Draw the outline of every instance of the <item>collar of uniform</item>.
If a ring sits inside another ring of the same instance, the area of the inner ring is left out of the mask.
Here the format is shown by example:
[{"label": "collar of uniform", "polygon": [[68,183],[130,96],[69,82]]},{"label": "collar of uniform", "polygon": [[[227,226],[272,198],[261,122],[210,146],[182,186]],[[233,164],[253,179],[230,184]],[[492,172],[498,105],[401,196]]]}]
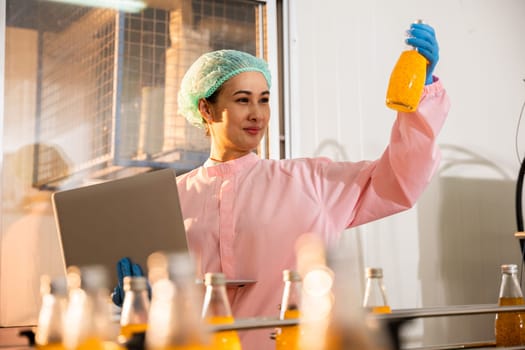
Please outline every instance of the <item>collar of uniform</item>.
[{"label": "collar of uniform", "polygon": [[234,173],[243,168],[250,167],[254,164],[260,159],[258,155],[252,152],[242,157],[236,159],[221,163],[216,163],[216,164],[206,161],[206,165],[202,170],[209,176],[223,176]]}]

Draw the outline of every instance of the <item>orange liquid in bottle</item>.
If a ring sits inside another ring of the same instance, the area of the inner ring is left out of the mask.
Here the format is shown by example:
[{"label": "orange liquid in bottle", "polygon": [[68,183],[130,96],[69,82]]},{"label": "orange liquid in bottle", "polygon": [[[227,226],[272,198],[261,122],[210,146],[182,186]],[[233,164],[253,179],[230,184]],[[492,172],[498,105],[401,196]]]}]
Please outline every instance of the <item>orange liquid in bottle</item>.
[{"label": "orange liquid in bottle", "polygon": [[391,309],[390,306],[376,306],[371,308],[371,312],[375,314],[382,314],[391,313]]},{"label": "orange liquid in bottle", "polygon": [[105,350],[105,346],[104,342],[100,339],[95,337],[90,337],[85,340],[77,346],[75,350]]},{"label": "orange liquid in bottle", "polygon": [[[496,346],[514,346],[522,344],[522,339],[525,340],[524,328],[525,326],[525,314],[517,312],[496,313],[495,326],[495,330]],[[499,306],[521,305],[525,303],[524,299],[520,297],[516,298],[504,298],[499,299]]]},{"label": "orange liquid in bottle", "polygon": [[61,343],[49,343],[51,344],[39,345],[37,343],[36,348],[39,350],[65,350],[65,348],[63,344]]},{"label": "orange liquid in bottle", "polygon": [[[222,331],[220,332],[215,332],[212,337],[213,349],[218,350],[242,350],[241,345],[239,337],[236,331]],[[229,324],[234,323],[234,318],[231,316],[212,316],[206,319],[209,324],[216,325]]]},{"label": "orange liquid in bottle", "polygon": [[129,325],[121,326],[120,330],[119,341],[125,341],[131,339],[133,334],[136,333],[141,333],[146,331],[147,329],[147,324],[131,324]]},{"label": "orange liquid in bottle", "polygon": [[329,349],[340,349],[342,346],[342,339],[341,330],[337,327],[334,325],[330,325],[327,331],[326,337],[324,345],[324,349],[328,350]]},{"label": "orange liquid in bottle", "polygon": [[206,345],[194,344],[190,344],[190,345],[170,346],[159,349],[157,350],[210,350],[213,348],[210,346]]},{"label": "orange liquid in bottle", "polygon": [[386,97],[386,104],[389,108],[404,112],[412,112],[416,110],[423,91],[426,77],[426,66],[427,62],[425,58],[415,50],[407,50],[402,53],[393,69],[390,79]]},{"label": "orange liquid in bottle", "polygon": [[[276,337],[276,350],[298,350],[299,340],[299,326],[291,326],[287,327],[282,327],[280,333]],[[284,319],[298,319],[300,316],[300,312],[297,308],[286,310],[284,314]]]}]

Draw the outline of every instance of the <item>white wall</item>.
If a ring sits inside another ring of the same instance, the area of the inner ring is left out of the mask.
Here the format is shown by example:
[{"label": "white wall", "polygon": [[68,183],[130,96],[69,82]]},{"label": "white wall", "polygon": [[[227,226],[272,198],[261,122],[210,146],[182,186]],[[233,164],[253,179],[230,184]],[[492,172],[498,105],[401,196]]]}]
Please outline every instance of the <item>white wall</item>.
[{"label": "white wall", "polygon": [[[380,155],[388,139],[394,113],[385,107],[384,98],[390,72],[404,46],[404,32],[412,21],[420,17],[436,29],[441,58],[435,72],[442,80],[451,98],[452,106],[448,120],[439,138],[444,158],[440,170],[416,207],[406,212],[344,233],[349,244],[357,262],[350,273],[356,284],[362,284],[363,266],[383,266],[392,307],[403,308],[489,303],[497,302],[500,263],[520,263],[518,244],[513,235],[515,230],[514,205],[514,185],[519,166],[515,148],[515,136],[520,110],[525,98],[525,43],[525,2],[521,0],[379,0],[359,1],[337,0],[296,0],[290,2],[290,59],[292,79],[290,89],[290,157],[327,155],[337,160],[373,159]],[[422,335],[424,344],[493,339],[493,315],[469,317],[444,318],[415,322],[407,333],[417,338]],[[525,153],[525,131],[523,126],[518,143],[521,158]]]}]

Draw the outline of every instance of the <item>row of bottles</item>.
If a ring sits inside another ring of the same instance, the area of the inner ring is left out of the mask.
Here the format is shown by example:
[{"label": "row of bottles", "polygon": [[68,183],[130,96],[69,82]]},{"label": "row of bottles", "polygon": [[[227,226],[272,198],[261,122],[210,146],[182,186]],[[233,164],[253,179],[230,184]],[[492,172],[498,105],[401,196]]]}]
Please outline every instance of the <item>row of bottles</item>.
[{"label": "row of bottles", "polygon": [[[225,277],[222,273],[209,273],[205,275],[205,294],[195,281],[195,267],[187,254],[156,254],[150,258],[151,304],[148,294],[148,280],[144,277],[124,277],[123,284],[125,295],[119,322],[112,320],[112,306],[107,289],[107,273],[100,265],[70,271],[67,279],[55,279],[42,284],[48,287],[43,296],[36,337],[37,348],[49,350],[85,349],[102,350],[122,349],[132,338],[133,334],[145,334],[145,345],[148,350],[204,349],[237,350],[242,348],[236,331],[207,332],[206,325],[232,324],[234,320],[226,294]],[[285,270],[283,274],[284,287],[279,318],[283,320],[290,319],[301,319],[301,310],[304,291],[299,271]],[[302,349],[300,339],[307,331],[316,336],[312,331],[298,325],[281,328],[276,336],[276,349]],[[330,278],[326,269],[319,272],[313,282],[320,282],[324,274]],[[366,287],[371,291],[375,289]]]},{"label": "row of bottles", "polygon": [[[525,345],[525,312],[502,312],[496,313],[494,326],[496,346],[507,347]],[[383,278],[382,269],[378,268],[367,268],[367,281],[363,305],[365,308],[374,313],[390,313],[391,310],[387,300],[385,289],[382,279]],[[524,305],[525,301],[517,275],[518,269],[517,264],[505,264],[501,266],[501,281],[498,302],[498,306],[505,306]]]},{"label": "row of bottles", "polygon": [[[151,305],[149,296],[148,281],[145,277],[124,277],[125,297],[119,322],[115,320],[107,286],[107,273],[101,266],[94,266],[70,270],[66,278],[42,279],[43,293],[42,304],[35,340],[39,349],[52,350],[119,350],[132,340],[133,334],[145,334],[145,345],[148,350],[203,350],[207,349],[230,350],[241,350],[241,344],[237,332],[229,330],[210,333],[209,326],[232,324],[234,320],[226,293],[225,276],[221,273],[206,273],[204,291],[196,282],[195,267],[188,254],[167,254],[155,253],[150,260]],[[360,348],[389,348],[385,345],[377,346],[377,340],[385,338],[383,333],[380,337],[370,334],[374,331],[382,333],[379,325],[370,325],[370,318],[365,317],[367,313],[391,313],[383,281],[383,272],[381,268],[366,268],[366,287],[362,303],[357,304],[352,296],[352,288],[345,279],[334,278],[348,265],[331,255],[329,264],[325,256],[321,256],[315,264],[298,264],[301,271],[289,270],[282,271],[284,285],[279,319],[284,320],[290,319],[302,321],[297,325],[283,327],[275,333],[275,350],[315,350]],[[495,337],[497,346],[510,346],[525,345],[525,312],[503,312],[495,315]],[[517,275],[517,265],[501,265],[502,276],[499,297],[499,305],[504,306],[525,304]]]},{"label": "row of bottles", "polygon": [[142,343],[149,350],[202,350],[206,349],[229,350],[241,350],[241,344],[237,331],[222,331],[210,333],[209,326],[213,325],[230,324],[234,322],[226,292],[225,277],[223,273],[206,273],[205,278],[205,291],[196,283],[195,266],[189,255],[182,253],[171,254],[153,253],[148,263],[152,275],[151,302],[149,298],[148,279],[143,276],[129,276],[122,279],[125,295],[119,320],[115,318],[114,307],[110,299],[107,283],[107,272],[102,266],[91,266],[69,271],[67,278],[48,279],[43,281],[43,296],[35,338],[38,349],[49,350],[116,350],[130,348],[135,336],[143,336]]},{"label": "row of bottles", "polygon": [[107,287],[107,274],[104,268],[100,266],[90,266],[82,269],[72,268],[68,271],[67,278],[56,278],[52,280],[44,280],[42,284],[43,291],[42,306],[39,314],[38,325],[35,339],[38,349],[53,350],[71,349],[84,350],[109,350],[118,349],[116,338],[120,327],[112,321],[109,294]]},{"label": "row of bottles", "polygon": [[[293,270],[285,270],[283,273],[284,286],[280,311],[279,320],[300,319],[302,315],[300,311],[303,291],[302,284],[302,279],[299,273]],[[382,279],[382,268],[367,268],[367,279],[363,305],[364,309],[375,314],[382,313],[391,313],[390,307],[387,301],[385,288]],[[297,350],[302,348],[299,346],[301,337],[306,337],[306,327],[296,326],[289,326],[278,329],[275,336],[276,345],[275,350]]]},{"label": "row of bottles", "polygon": [[[494,326],[496,346],[510,347],[515,346],[525,345],[525,312],[501,312],[496,314]],[[367,281],[363,305],[367,309],[374,313],[390,313],[391,310],[387,300],[385,289],[382,279],[382,269],[378,268],[367,268]],[[524,305],[525,301],[517,275],[518,269],[517,264],[505,264],[501,266],[501,281],[498,300],[498,306],[505,306]]]}]

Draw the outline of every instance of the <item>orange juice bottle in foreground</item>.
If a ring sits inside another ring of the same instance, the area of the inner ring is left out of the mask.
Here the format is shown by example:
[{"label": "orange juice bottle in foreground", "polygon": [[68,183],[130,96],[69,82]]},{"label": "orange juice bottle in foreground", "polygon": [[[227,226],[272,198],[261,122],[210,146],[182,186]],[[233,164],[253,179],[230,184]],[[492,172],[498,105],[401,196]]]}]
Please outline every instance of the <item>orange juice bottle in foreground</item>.
[{"label": "orange juice bottle in foreground", "polygon": [[[282,320],[289,319],[300,319],[300,311],[299,309],[301,301],[301,286],[302,288],[301,278],[298,272],[293,270],[283,270],[283,276],[284,286],[281,304],[280,314],[279,318]],[[299,341],[299,325],[293,326],[283,327],[279,329],[276,335],[276,350],[293,350],[298,349]]]},{"label": "orange juice bottle in foreground", "polygon": [[[496,346],[503,346],[508,347],[521,345],[525,343],[524,331],[525,323],[524,313],[516,312],[504,312],[496,314],[495,321],[495,334]],[[499,306],[521,305],[525,303],[517,276],[518,266],[514,264],[501,265],[501,270],[502,276],[499,297]]]},{"label": "orange juice bottle in foreground", "polygon": [[363,303],[363,307],[369,310],[373,313],[379,314],[384,313],[390,313],[391,309],[388,303],[386,295],[386,291],[383,282],[383,272],[381,268],[366,268],[367,281]]},{"label": "orange juice bottle in foreground", "polygon": [[45,274],[41,279],[42,303],[39,314],[36,333],[35,336],[36,348],[40,350],[65,350],[63,343],[63,321],[67,305],[67,282],[65,277],[57,277],[52,280]]},{"label": "orange juice bottle in foreground", "polygon": [[84,350],[101,350],[118,349],[117,339],[118,333],[118,324],[112,320],[111,313],[111,300],[109,296],[108,283],[108,273],[105,267],[101,265],[91,265],[83,267],[75,273],[80,285],[70,289],[68,307],[65,316],[64,341],[67,349]]},{"label": "orange juice bottle in foreground", "polygon": [[[202,312],[202,316],[205,321],[212,325],[232,324],[234,321],[229,302],[227,298],[225,285],[226,279],[224,273],[205,273],[205,284],[206,288]],[[239,337],[236,330],[224,331],[215,332],[212,337],[213,349],[220,350],[241,350],[241,345]]]},{"label": "orange juice bottle in foreground", "polygon": [[147,350],[200,350],[211,349],[209,333],[201,317],[202,299],[202,288],[196,284],[196,263],[188,252],[174,252],[170,253],[160,252],[155,252],[148,257],[149,278],[152,283],[152,297],[145,342]]},{"label": "orange juice bottle in foreground", "polygon": [[[427,61],[425,57],[418,53],[416,49],[409,49],[402,52],[392,71],[390,78],[386,96],[386,106],[397,111],[408,112],[412,112],[416,110],[418,106],[425,85]],[[423,22],[418,20],[419,23]]]},{"label": "orange juice bottle in foreground", "polygon": [[147,328],[149,308],[150,302],[149,303],[147,278],[144,276],[125,276],[123,279],[123,286],[125,293],[120,321],[120,330],[119,341],[123,343],[131,339],[134,333],[138,333],[145,332]]}]

